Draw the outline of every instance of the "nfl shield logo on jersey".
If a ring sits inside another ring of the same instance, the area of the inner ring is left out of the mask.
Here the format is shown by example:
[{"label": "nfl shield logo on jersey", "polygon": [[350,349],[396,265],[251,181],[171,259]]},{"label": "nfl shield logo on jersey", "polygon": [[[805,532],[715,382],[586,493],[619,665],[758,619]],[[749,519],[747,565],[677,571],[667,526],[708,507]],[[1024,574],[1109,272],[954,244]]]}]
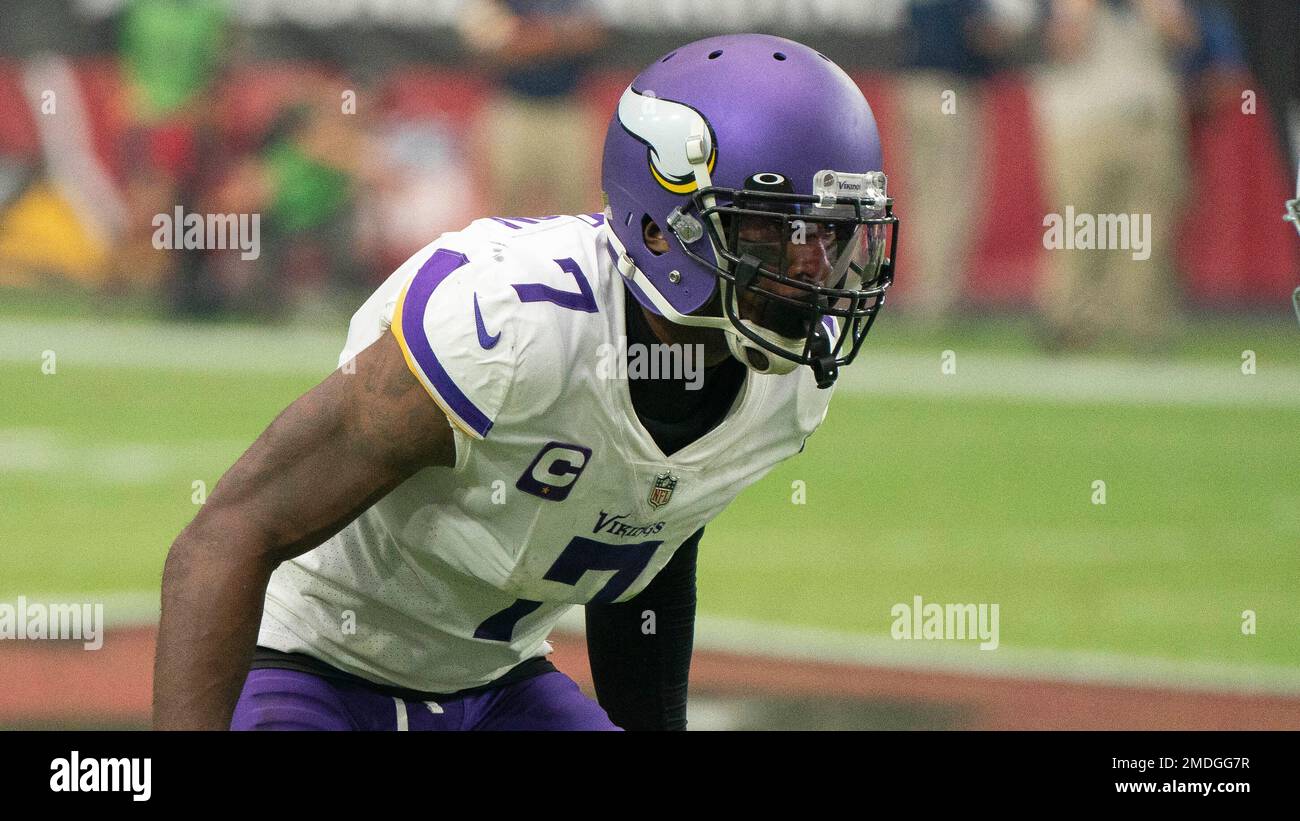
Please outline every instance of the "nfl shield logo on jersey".
[{"label": "nfl shield logo on jersey", "polygon": [[662,472],[656,476],[649,497],[649,503],[656,509],[665,505],[669,502],[678,481],[678,477],[672,475],[668,472]]}]

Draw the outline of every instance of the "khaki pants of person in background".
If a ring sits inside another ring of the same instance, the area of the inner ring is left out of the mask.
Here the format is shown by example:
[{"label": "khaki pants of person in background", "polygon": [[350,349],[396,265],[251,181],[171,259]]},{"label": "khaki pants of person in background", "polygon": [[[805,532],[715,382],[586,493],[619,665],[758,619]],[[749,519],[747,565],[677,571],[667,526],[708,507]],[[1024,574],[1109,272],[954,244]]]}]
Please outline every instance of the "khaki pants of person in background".
[{"label": "khaki pants of person in background", "polygon": [[482,120],[479,144],[485,146],[491,187],[486,198],[493,208],[491,215],[536,217],[550,215],[600,212],[599,190],[593,181],[601,160],[586,110],[574,97],[527,99],[505,93],[491,103]]},{"label": "khaki pants of person in background", "polygon": [[1033,79],[1038,119],[1041,124],[1044,180],[1049,212],[1064,217],[1067,206],[1073,206],[1075,214],[1108,215],[1150,215],[1149,259],[1133,260],[1133,249],[1048,250],[1038,296],[1049,344],[1061,347],[1085,345],[1102,336],[1139,350],[1159,349],[1167,340],[1176,312],[1172,272],[1174,223],[1187,187],[1182,92],[1172,60],[1158,34],[1130,9],[1100,4],[1091,7],[1088,38],[1077,56],[1040,66]]},{"label": "khaki pants of person in background", "polygon": [[[1075,215],[1136,214],[1140,228],[1144,215],[1150,214],[1149,259],[1133,259],[1134,249],[1047,250],[1045,275],[1040,279],[1039,302],[1052,344],[1070,347],[1105,337],[1140,350],[1159,347],[1168,339],[1176,312],[1172,264],[1174,227],[1183,188],[1183,134],[1179,123],[1141,115],[1093,122],[1088,129],[1046,134],[1043,142],[1049,207],[1064,219],[1066,206],[1073,206]],[[1100,245],[1106,231],[1099,225],[1094,239]]]},{"label": "khaki pants of person in background", "polygon": [[[942,72],[912,72],[900,78],[897,99],[907,146],[907,198],[904,229],[900,232],[900,258],[908,280],[904,307],[910,315],[924,322],[940,322],[950,317],[963,289],[967,254],[978,214],[982,157],[981,100],[979,84]],[[952,91],[951,103],[945,104],[945,91]]]}]

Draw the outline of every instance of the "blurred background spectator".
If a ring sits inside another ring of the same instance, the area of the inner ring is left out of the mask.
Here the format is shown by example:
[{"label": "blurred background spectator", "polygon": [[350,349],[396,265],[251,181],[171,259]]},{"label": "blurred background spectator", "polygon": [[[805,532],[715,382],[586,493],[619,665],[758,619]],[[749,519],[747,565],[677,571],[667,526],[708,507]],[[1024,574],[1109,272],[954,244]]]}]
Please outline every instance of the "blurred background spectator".
[{"label": "blurred background spectator", "polygon": [[108,113],[97,109],[95,98],[87,98],[70,59],[44,53],[15,66],[0,83],[7,110],[0,117],[29,127],[21,130],[10,129],[7,149],[0,152],[0,280],[38,288],[51,278],[66,278],[86,286],[113,289],[112,258],[127,230],[129,217],[121,188],[111,178],[95,134],[95,115]]},{"label": "blurred background spectator", "polygon": [[901,128],[907,139],[908,175],[919,184],[909,189],[907,212],[916,229],[901,233],[910,284],[908,305],[915,320],[935,324],[950,319],[962,292],[972,231],[977,227],[985,152],[983,86],[1018,40],[1032,18],[1031,7],[1023,3],[999,3],[986,0],[918,0],[910,5],[903,70],[899,73],[896,88]]},{"label": "blurred background spectator", "polygon": [[[1046,61],[1035,71],[1034,88],[1042,134],[1043,164],[1049,198],[1049,212],[1065,215],[1070,207],[1075,215],[1151,215],[1148,223],[1134,222],[1129,228],[1130,247],[1088,251],[1057,250],[1050,253],[1039,293],[1049,346],[1070,347],[1088,344],[1100,336],[1121,334],[1142,347],[1155,348],[1165,340],[1175,311],[1169,251],[1178,210],[1189,187],[1185,116],[1177,67],[1201,40],[1194,17],[1181,0],[1052,0],[1044,30]],[[1150,258],[1135,253],[1134,230],[1149,224]]]},{"label": "blurred background spectator", "polygon": [[181,315],[200,315],[224,308],[220,283],[208,275],[203,251],[178,249],[164,256],[153,247],[153,215],[172,212],[177,204],[187,213],[201,212],[202,190],[219,171],[217,129],[211,97],[219,82],[231,36],[229,12],[224,0],[128,0],[121,12],[119,42],[120,68],[129,123],[120,139],[128,213],[127,232],[117,250],[115,265],[119,279],[140,283],[167,282],[173,308]]},{"label": "blurred background spectator", "polygon": [[1253,79],[1251,89],[1258,87],[1267,105],[1277,116],[1270,118],[1283,145],[1288,146],[1287,157],[1294,164],[1300,164],[1300,3],[1293,0],[1224,0],[1223,5],[1232,11],[1232,19],[1221,21],[1224,26],[1238,28],[1245,47],[1245,53]]},{"label": "blurred background spectator", "polygon": [[605,42],[605,31],[586,0],[472,0],[465,7],[460,32],[486,75],[498,80],[499,89],[485,112],[481,139],[488,153],[492,209],[503,216],[557,213],[586,213],[600,210],[592,160],[600,154],[604,134],[594,134],[578,94],[584,72],[594,52]]}]

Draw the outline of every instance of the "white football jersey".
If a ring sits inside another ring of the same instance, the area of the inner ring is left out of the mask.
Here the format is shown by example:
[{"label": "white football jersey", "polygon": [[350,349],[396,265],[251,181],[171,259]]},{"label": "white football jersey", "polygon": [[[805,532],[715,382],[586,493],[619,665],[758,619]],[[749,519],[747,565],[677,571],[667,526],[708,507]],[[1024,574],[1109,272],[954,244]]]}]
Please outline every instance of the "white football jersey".
[{"label": "white football jersey", "polygon": [[809,367],[781,376],[747,372],[739,395],[722,424],[668,458],[637,419],[624,374],[614,361],[625,351],[625,309],[634,308],[604,240],[603,216],[584,215],[528,219],[483,219],[433,242],[400,267],[353,316],[341,367],[392,327],[410,367],[455,428],[456,465],[422,470],[381,499],[332,539],[275,570],[268,590],[259,643],[280,651],[305,653],[373,682],[443,694],[488,683],[525,659],[550,652],[546,638],[562,613],[577,603],[624,601],[643,589],[683,542],[777,463],[796,453],[824,417],[831,390],[818,390]]}]

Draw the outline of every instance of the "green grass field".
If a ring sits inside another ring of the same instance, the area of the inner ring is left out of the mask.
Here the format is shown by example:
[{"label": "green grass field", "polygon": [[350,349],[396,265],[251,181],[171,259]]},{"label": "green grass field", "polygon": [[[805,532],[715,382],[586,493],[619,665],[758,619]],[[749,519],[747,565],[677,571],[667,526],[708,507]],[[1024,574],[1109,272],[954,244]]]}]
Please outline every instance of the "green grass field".
[{"label": "green grass field", "polygon": [[[1003,645],[1106,651],[1237,662],[1300,664],[1300,614],[1295,607],[1300,569],[1300,440],[1295,437],[1300,411],[1202,410],[1171,408],[1030,405],[989,402],[883,399],[836,397],[826,423],[799,458],[781,466],[722,516],[708,535],[701,594],[705,609],[736,616],[877,633],[888,632],[890,607],[920,594],[928,602],[1000,602]],[[1240,613],[1254,609],[1263,627],[1255,637],[1241,635]],[[871,441],[863,440],[861,420],[889,420]],[[807,504],[790,504],[792,481],[807,482]],[[1093,479],[1107,482],[1107,504],[1091,504]]]},{"label": "green grass field", "polygon": [[[1300,663],[1300,403],[1065,402],[1019,398],[880,395],[844,389],[802,455],[782,465],[711,525],[704,543],[700,584],[701,610],[707,614],[881,636],[889,634],[890,607],[918,595],[932,602],[987,602],[1001,605],[1001,646],[1109,652],[1240,665]],[[213,486],[222,472],[285,404],[325,375],[342,337],[345,319],[322,330],[126,325],[95,329],[59,319],[45,336],[42,323],[9,314],[0,321],[0,499],[0,601],[18,596],[156,591],[168,543],[195,513],[193,482]],[[1244,348],[1256,350],[1261,367],[1300,362],[1300,328],[1282,323],[1200,323],[1179,346],[1174,362],[1219,362],[1232,373]],[[1023,322],[996,320],[938,336],[881,323],[869,344],[882,356],[974,351],[1034,358]],[[1241,613],[1249,608],[1258,614],[1258,635],[1242,636]],[[58,352],[57,373],[41,373],[41,351]],[[1106,482],[1107,504],[1092,504],[1093,481]],[[806,504],[791,503],[795,480],[806,484]]]}]

